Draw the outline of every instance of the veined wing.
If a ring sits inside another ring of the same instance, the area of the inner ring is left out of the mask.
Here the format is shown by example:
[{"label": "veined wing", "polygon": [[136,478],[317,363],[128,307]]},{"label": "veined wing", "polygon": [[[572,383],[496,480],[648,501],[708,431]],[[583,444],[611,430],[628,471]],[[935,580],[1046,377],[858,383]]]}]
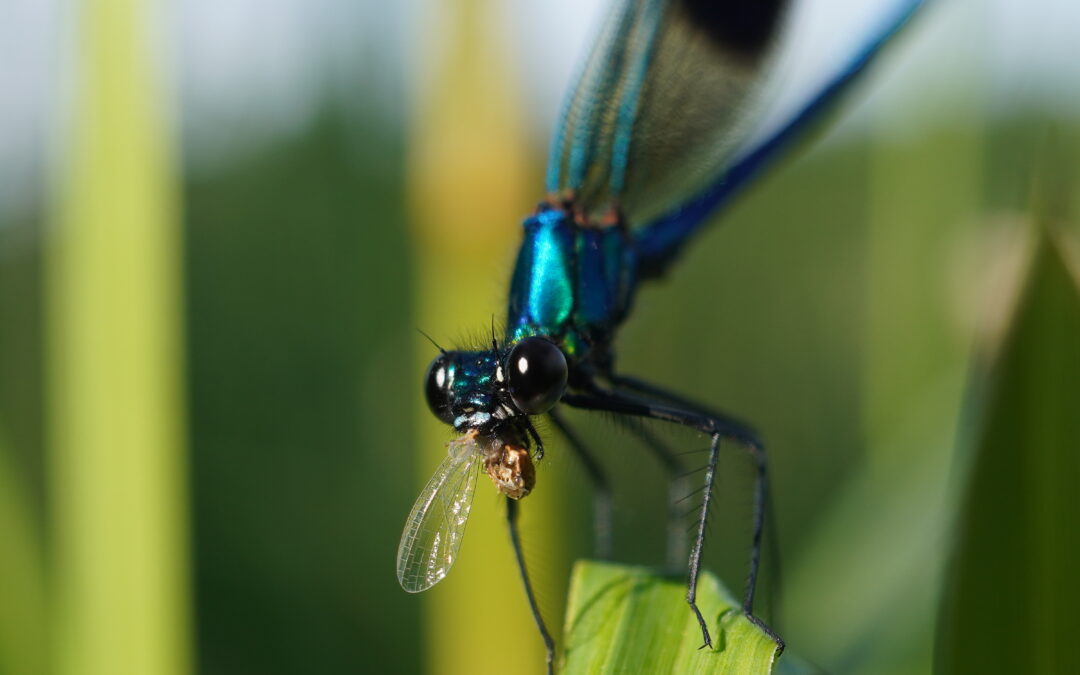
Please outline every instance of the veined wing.
[{"label": "veined wing", "polygon": [[483,455],[474,437],[467,436],[450,443],[450,454],[440,465],[417,499],[408,517],[399,546],[397,558],[397,576],[403,590],[416,593],[426,590],[444,578],[456,560],[470,512],[479,468]]},{"label": "veined wing", "polygon": [[647,222],[701,190],[732,157],[747,101],[759,84],[785,13],[786,0],[625,0],[616,4],[565,106],[549,158],[547,189],[552,195],[573,196],[578,207],[596,218],[616,204],[632,224]]},{"label": "veined wing", "polygon": [[[826,22],[825,27],[831,40],[831,54],[824,58],[788,54],[788,59],[799,73],[799,86],[780,103],[763,110],[751,133],[742,139],[740,146],[706,187],[663,214],[645,223],[636,233],[639,251],[643,257],[643,275],[659,271],[675,256],[684,241],[706,222],[709,215],[725,204],[795,146],[797,141],[829,112],[866,70],[880,52],[924,4],[926,0],[882,0],[871,5],[860,6],[845,17],[846,27]],[[807,2],[811,10],[821,10],[820,2]],[[822,41],[817,40],[818,52]]]}]

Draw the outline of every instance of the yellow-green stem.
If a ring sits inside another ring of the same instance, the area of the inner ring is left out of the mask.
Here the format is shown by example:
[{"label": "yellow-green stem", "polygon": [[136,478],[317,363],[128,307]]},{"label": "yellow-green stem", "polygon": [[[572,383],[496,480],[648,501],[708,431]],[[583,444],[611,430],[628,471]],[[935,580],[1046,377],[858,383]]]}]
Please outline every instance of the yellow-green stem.
[{"label": "yellow-green stem", "polygon": [[180,272],[181,246],[173,142],[162,108],[164,90],[160,65],[151,49],[151,3],[138,0],[96,0],[77,7],[73,81],[75,95],[59,182],[56,216],[46,267],[47,303],[47,400],[51,513],[54,520],[51,668],[60,675],[179,674],[190,668],[184,412],[182,391],[181,296]]}]

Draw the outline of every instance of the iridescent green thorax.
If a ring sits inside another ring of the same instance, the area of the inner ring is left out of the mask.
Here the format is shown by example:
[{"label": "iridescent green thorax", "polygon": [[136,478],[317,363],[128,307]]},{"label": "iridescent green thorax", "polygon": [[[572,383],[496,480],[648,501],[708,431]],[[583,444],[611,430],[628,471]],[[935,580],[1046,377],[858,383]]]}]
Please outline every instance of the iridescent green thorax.
[{"label": "iridescent green thorax", "polygon": [[556,341],[570,361],[583,361],[597,350],[606,353],[613,331],[625,316],[631,300],[634,283],[635,258],[631,242],[624,228],[618,225],[595,227],[578,225],[567,210],[542,204],[535,215],[524,221],[524,240],[518,256],[510,290],[507,329],[507,341],[512,344],[525,337],[539,335]]},{"label": "iridescent green thorax", "polygon": [[518,256],[510,292],[507,331],[502,344],[493,343],[491,349],[445,352],[436,360],[440,366],[433,389],[445,397],[438,413],[458,430],[499,428],[521,412],[513,401],[508,379],[512,365],[505,362],[526,337],[542,337],[557,345],[570,368],[572,380],[576,368],[605,367],[609,364],[612,333],[627,314],[634,286],[636,261],[630,238],[619,223],[595,227],[579,225],[567,210],[545,205],[524,222],[524,240]]}]

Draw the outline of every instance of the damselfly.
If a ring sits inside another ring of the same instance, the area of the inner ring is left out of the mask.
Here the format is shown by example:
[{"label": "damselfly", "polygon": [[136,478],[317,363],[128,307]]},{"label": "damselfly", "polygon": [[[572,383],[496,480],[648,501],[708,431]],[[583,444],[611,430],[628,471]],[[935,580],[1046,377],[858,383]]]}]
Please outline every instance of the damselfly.
[{"label": "damselfly", "polygon": [[785,152],[829,109],[922,3],[918,0],[885,0],[884,18],[809,91],[779,115],[756,115],[751,101],[771,61],[788,8],[783,0],[701,2],[694,0],[623,0],[617,3],[568,98],[551,147],[545,199],[524,222],[524,237],[511,282],[505,333],[492,336],[489,349],[439,352],[426,373],[426,398],[433,413],[461,434],[411,510],[398,550],[397,575],[404,590],[419,593],[443,579],[457,558],[481,466],[506,498],[511,539],[526,593],[552,669],[555,645],[540,615],[523,560],[516,518],[518,501],[535,487],[534,462],[543,458],[544,446],[531,418],[546,414],[584,462],[596,490],[597,555],[608,555],[611,511],[604,473],[561,416],[560,405],[659,420],[703,432],[711,441],[694,541],[689,550],[688,602],[699,623],[704,646],[712,646],[709,626],[696,605],[696,588],[721,439],[731,439],[747,447],[756,467],[755,505],[748,582],[742,609],[783,648],[782,640],[752,613],[767,494],[766,452],[756,433],[739,421],[617,371],[613,346],[616,330],[628,315],[637,286],[668,271],[680,250],[714,213]]}]

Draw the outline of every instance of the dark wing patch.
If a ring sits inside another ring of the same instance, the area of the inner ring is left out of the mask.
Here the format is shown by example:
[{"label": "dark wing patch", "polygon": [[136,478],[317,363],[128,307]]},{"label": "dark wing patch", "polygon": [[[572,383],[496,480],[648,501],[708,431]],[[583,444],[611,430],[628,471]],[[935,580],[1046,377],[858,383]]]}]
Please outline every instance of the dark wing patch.
[{"label": "dark wing patch", "polygon": [[680,0],[692,23],[705,32],[722,48],[749,56],[759,55],[767,49],[781,22],[786,4],[786,0]]}]

